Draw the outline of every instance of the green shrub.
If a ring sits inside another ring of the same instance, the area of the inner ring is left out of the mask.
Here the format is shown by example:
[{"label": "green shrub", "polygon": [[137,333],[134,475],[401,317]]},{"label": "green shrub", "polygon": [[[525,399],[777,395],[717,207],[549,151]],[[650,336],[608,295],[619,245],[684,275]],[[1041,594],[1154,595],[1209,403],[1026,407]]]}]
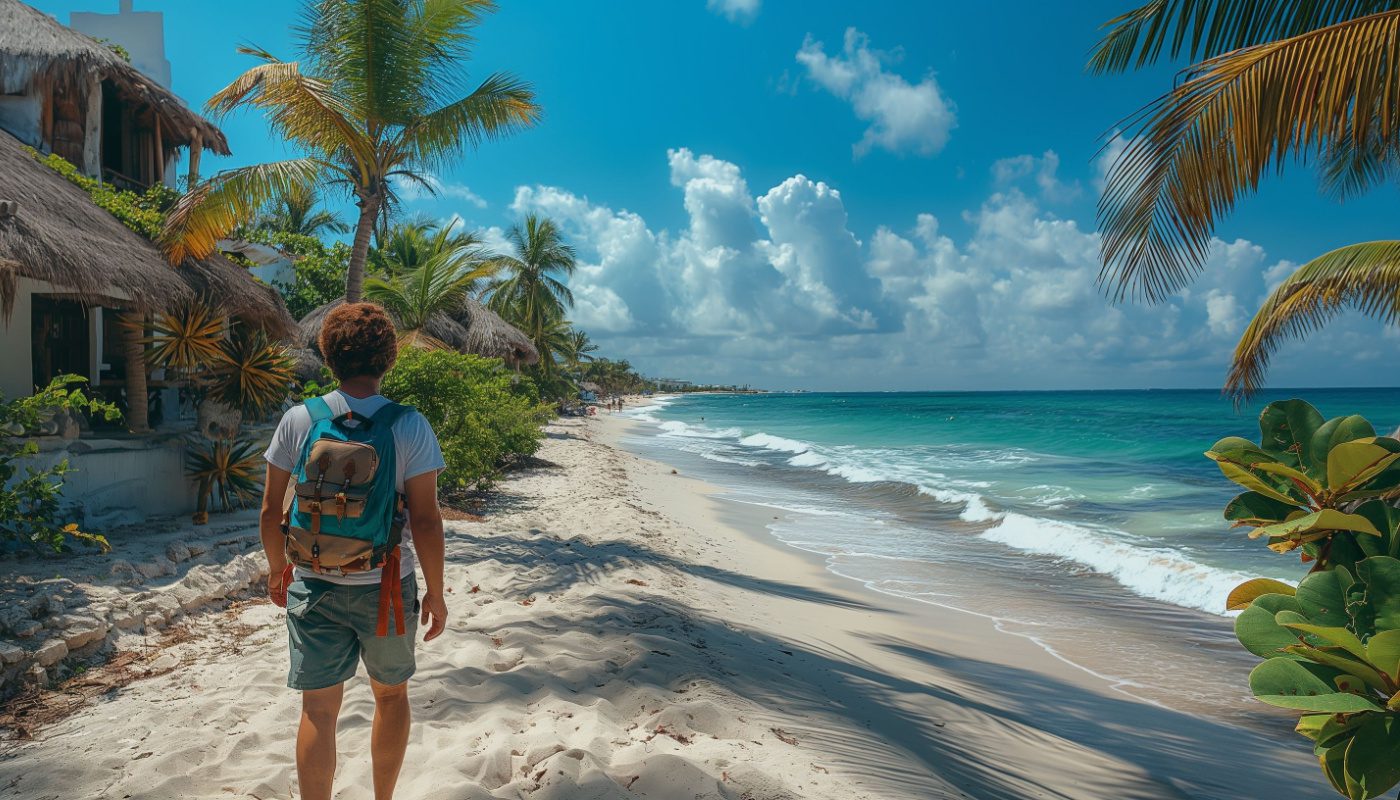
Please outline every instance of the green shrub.
[{"label": "green shrub", "polygon": [[82,532],[76,522],[64,522],[60,507],[64,477],[71,469],[66,459],[51,468],[41,469],[19,463],[38,452],[37,444],[23,438],[24,432],[36,426],[50,413],[78,412],[102,415],[105,419],[113,420],[121,416],[114,405],[87,397],[76,385],[86,380],[72,374],[55,377],[46,388],[32,396],[5,401],[0,397],[0,543],[17,542],[39,550],[61,551],[70,537],[107,549],[106,538]]},{"label": "green shrub", "polygon": [[1400,508],[1400,440],[1378,436],[1369,422],[1356,415],[1325,420],[1314,407],[1298,399],[1268,405],[1260,416],[1260,443],[1233,436],[1219,441],[1206,453],[1229,479],[1247,490],[1229,503],[1224,517],[1278,553],[1297,553],[1312,570],[1297,586],[1262,578],[1246,581],[1230,593],[1226,608],[1242,611],[1235,624],[1236,637],[1247,650],[1265,660],[1250,673],[1250,690],[1259,701],[1300,714],[1295,731],[1313,741],[1314,754],[1334,789],[1351,800],[1368,800],[1389,792],[1400,779],[1400,620]]},{"label": "green shrub", "polygon": [[292,258],[295,278],[291,283],[274,282],[274,286],[282,296],[290,314],[299,320],[313,310],[344,295],[345,276],[348,269],[351,247],[343,242],[335,242],[328,245],[313,236],[288,233],[272,233],[256,231],[247,235],[250,240],[274,246]]},{"label": "green shrub", "polygon": [[534,454],[542,441],[541,426],[549,412],[529,397],[528,387],[518,387],[517,377],[498,360],[448,351],[407,348],[400,352],[397,364],[385,377],[381,392],[393,400],[415,406],[428,419],[437,434],[447,466],[442,480],[447,488],[467,488],[487,485],[510,458]]},{"label": "green shrub", "polygon": [[179,192],[158,183],[142,193],[119,189],[109,184],[102,183],[81,173],[74,165],[56,154],[42,156],[34,149],[26,148],[33,157],[88,193],[95,204],[105,209],[130,229],[150,240],[155,241],[159,239],[166,212],[180,196]]}]

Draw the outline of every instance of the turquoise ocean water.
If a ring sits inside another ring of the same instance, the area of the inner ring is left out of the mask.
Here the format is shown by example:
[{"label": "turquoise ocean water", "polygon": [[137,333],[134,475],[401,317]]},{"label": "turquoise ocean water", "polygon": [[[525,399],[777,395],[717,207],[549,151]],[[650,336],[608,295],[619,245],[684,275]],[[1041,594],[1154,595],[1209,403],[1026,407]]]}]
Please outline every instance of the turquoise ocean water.
[{"label": "turquoise ocean water", "polygon": [[[1223,435],[1258,438],[1257,411],[1271,399],[1302,396],[1328,416],[1361,412],[1384,434],[1400,425],[1400,390],[1331,390],[1276,391],[1238,412],[1215,391],[1147,391],[972,393],[839,393],[676,396],[626,413],[639,422],[624,445],[681,467],[723,488],[728,499],[772,510],[770,530],[779,540],[825,556],[829,569],[881,591],[989,616],[1004,630],[1036,639],[1051,654],[1160,700],[1165,680],[1173,705],[1243,698],[1240,679],[1251,663],[1235,646],[1222,602],[1229,589],[1248,577],[1266,576],[1296,581],[1305,570],[1294,557],[1276,555],[1223,523],[1219,512],[1236,491],[1201,453]],[[1215,681],[1169,679],[1162,649],[1177,658],[1173,671],[1197,658],[1202,672],[1224,662],[1224,673]]]}]

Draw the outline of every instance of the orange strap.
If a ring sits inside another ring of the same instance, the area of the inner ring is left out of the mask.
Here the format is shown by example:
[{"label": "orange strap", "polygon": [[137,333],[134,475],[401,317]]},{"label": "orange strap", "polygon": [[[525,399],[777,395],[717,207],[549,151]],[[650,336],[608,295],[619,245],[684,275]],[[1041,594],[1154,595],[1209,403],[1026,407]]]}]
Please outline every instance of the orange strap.
[{"label": "orange strap", "polygon": [[396,631],[395,636],[405,635],[406,631],[400,572],[401,567],[400,550],[396,545],[386,556],[381,568],[382,572],[380,591],[378,621],[376,635],[380,637],[388,636],[389,611],[393,611]]}]

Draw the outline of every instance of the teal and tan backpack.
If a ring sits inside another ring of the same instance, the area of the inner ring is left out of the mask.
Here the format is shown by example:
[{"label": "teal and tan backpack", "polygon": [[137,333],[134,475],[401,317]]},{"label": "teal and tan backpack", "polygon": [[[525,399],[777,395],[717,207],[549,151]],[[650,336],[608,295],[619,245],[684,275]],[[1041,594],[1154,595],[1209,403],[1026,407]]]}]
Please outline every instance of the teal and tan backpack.
[{"label": "teal and tan backpack", "polygon": [[377,635],[385,637],[392,611],[397,636],[406,632],[400,587],[400,542],[405,522],[404,499],[396,487],[396,454],[392,427],[411,407],[390,402],[368,418],[351,411],[336,416],[323,397],[313,397],[304,402],[312,423],[293,473],[284,505],[283,531],[288,562],[318,574],[345,575],[380,568],[382,573]]}]

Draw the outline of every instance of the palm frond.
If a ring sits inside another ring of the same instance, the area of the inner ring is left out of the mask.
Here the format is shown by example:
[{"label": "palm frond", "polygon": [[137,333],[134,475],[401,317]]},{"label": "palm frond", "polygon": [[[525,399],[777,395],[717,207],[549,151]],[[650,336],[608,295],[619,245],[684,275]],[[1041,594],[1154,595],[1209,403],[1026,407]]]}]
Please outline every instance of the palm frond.
[{"label": "palm frond", "polygon": [[346,150],[356,159],[368,159],[374,156],[373,144],[355,122],[353,109],[335,94],[330,84],[320,79],[302,74],[297,62],[272,61],[251,68],[209,99],[205,106],[212,115],[224,116],[245,105],[261,110],[271,125],[289,139],[327,157]]},{"label": "palm frond", "polygon": [[179,264],[188,258],[203,259],[215,251],[218,241],[239,225],[251,221],[259,209],[273,199],[295,191],[298,186],[315,184],[326,166],[318,159],[303,158],[244,167],[222,172],[185,194],[175,205],[167,216],[162,233],[162,247],[171,264]]},{"label": "palm frond", "polygon": [[1400,128],[1400,12],[1388,12],[1219,56],[1188,69],[1185,82],[1129,120],[1124,127],[1136,132],[1110,170],[1099,206],[1103,266],[1099,278],[1119,300],[1127,296],[1157,301],[1182,287],[1198,273],[1208,255],[1213,225],[1243,195],[1254,190],[1265,172],[1289,161],[1319,158],[1346,136],[1358,142],[1395,140]]},{"label": "palm frond", "polygon": [[467,147],[477,147],[484,140],[497,138],[538,123],[542,113],[530,84],[508,75],[496,74],[490,76],[468,96],[429,112],[405,127],[401,135],[404,149],[421,163],[432,164]]},{"label": "palm frond", "polygon": [[256,417],[264,417],[288,398],[295,375],[295,362],[288,349],[282,344],[270,341],[260,329],[239,328],[222,343],[220,359],[214,369],[213,394],[224,402]]},{"label": "palm frond", "polygon": [[1256,314],[1237,345],[1224,391],[1239,400],[1251,396],[1260,388],[1271,357],[1284,342],[1318,330],[1344,309],[1354,309],[1389,323],[1400,321],[1400,241],[1378,241],[1351,245],[1329,252],[1303,265],[1273,291]]},{"label": "palm frond", "polygon": [[1089,56],[1088,70],[1095,73],[1117,72],[1146,66],[1158,60],[1164,52],[1171,59],[1184,54],[1192,61],[1210,58],[1241,48],[1292,37],[1327,26],[1373,14],[1396,9],[1400,4],[1383,0],[1277,0],[1263,4],[1257,0],[1151,0],[1143,5],[1109,21],[1102,26],[1107,32]]}]

